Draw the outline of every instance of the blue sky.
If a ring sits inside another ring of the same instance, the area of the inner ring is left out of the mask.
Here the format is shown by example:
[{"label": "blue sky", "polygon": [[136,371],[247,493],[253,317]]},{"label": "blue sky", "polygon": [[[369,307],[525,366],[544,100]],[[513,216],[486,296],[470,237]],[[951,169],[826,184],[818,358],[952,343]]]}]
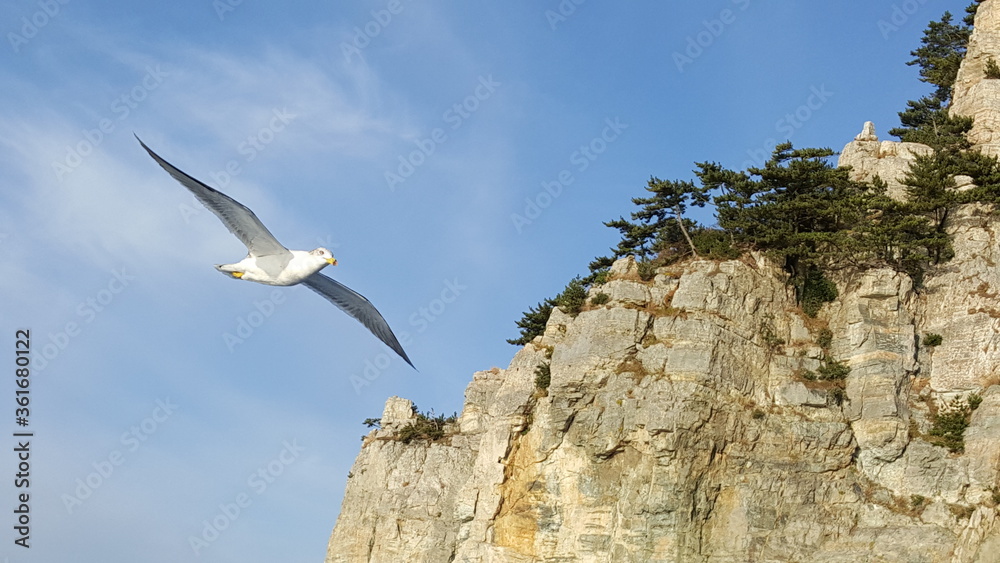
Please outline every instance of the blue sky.
[{"label": "blue sky", "polygon": [[[397,394],[438,412],[458,411],[473,371],[508,365],[522,310],[555,293],[618,240],[601,222],[628,213],[650,175],[690,180],[694,161],[716,161],[735,169],[760,160],[777,141],[840,149],[871,119],[883,140],[907,102],[929,91],[905,63],[928,21],[948,9],[960,16],[967,2],[855,2],[842,4],[746,0],[612,4],[592,1],[281,3],[229,0],[140,4],[45,1],[3,3],[0,91],[0,296],[3,365],[15,369],[15,330],[30,329],[33,359],[29,427],[14,424],[15,377],[1,387],[7,431],[30,430],[30,550],[14,545],[16,441],[10,434],[0,452],[1,557],[14,561],[322,561],[366,418],[380,416],[385,398]],[[172,163],[248,205],[288,248],[330,247],[341,264],[325,271],[371,299],[400,336],[419,371],[412,370],[351,319],[305,288],[274,288],[224,278],[211,265],[241,260],[246,248],[142,151],[133,132]]]}]

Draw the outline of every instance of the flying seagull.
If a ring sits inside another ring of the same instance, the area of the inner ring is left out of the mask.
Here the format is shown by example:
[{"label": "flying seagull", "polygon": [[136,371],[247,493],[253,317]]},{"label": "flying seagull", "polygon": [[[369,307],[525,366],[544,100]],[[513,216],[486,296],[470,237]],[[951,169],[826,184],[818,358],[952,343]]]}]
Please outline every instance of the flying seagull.
[{"label": "flying seagull", "polygon": [[249,208],[178,169],[155,153],[136,136],[140,144],[156,162],[185,187],[207,208],[215,214],[229,230],[248,247],[248,255],[238,263],[215,265],[216,269],[233,278],[276,286],[289,286],[301,283],[319,294],[360,322],[411,366],[413,365],[387,323],[374,306],[363,296],[319,272],[328,265],[336,265],[337,261],[329,250],[321,247],[310,251],[290,250],[281,245]]}]

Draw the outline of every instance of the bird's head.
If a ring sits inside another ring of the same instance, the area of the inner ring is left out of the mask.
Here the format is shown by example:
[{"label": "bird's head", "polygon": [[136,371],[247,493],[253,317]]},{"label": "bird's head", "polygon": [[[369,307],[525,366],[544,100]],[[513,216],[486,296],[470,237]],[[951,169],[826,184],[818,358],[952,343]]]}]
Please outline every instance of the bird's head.
[{"label": "bird's head", "polygon": [[322,247],[320,247],[310,251],[310,254],[318,257],[322,259],[330,265],[337,265],[337,261],[329,250]]}]

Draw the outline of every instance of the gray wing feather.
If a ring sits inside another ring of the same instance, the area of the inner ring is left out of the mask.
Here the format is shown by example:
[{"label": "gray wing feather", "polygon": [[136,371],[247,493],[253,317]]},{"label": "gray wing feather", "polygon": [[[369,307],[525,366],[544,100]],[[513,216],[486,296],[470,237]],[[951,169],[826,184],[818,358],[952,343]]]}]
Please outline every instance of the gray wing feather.
[{"label": "gray wing feather", "polygon": [[388,324],[377,310],[366,298],[342,284],[320,273],[315,273],[301,282],[359,321],[384,343],[394,351],[412,367],[414,366],[391,330]]},{"label": "gray wing feather", "polygon": [[203,183],[175,167],[155,153],[136,136],[142,146],[156,162],[185,187],[194,194],[196,198],[219,218],[229,230],[243,242],[252,256],[264,256],[290,253],[268,230],[250,209],[235,200]]}]

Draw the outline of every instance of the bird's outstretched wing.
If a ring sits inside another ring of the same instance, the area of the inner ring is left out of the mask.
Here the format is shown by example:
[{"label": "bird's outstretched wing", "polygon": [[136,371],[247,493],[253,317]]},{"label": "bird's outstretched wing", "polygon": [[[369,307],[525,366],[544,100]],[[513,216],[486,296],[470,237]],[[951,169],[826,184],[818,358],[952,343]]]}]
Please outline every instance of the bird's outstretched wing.
[{"label": "bird's outstretched wing", "polygon": [[173,177],[194,194],[196,198],[219,218],[229,230],[246,245],[251,256],[266,256],[290,253],[268,230],[250,209],[226,195],[216,190],[178,169],[155,153],[136,136],[137,140],[153,159]]},{"label": "bird's outstretched wing", "polygon": [[412,367],[413,365],[387,323],[378,311],[366,298],[342,284],[320,273],[315,273],[301,282],[359,321],[384,343],[394,351]]}]

